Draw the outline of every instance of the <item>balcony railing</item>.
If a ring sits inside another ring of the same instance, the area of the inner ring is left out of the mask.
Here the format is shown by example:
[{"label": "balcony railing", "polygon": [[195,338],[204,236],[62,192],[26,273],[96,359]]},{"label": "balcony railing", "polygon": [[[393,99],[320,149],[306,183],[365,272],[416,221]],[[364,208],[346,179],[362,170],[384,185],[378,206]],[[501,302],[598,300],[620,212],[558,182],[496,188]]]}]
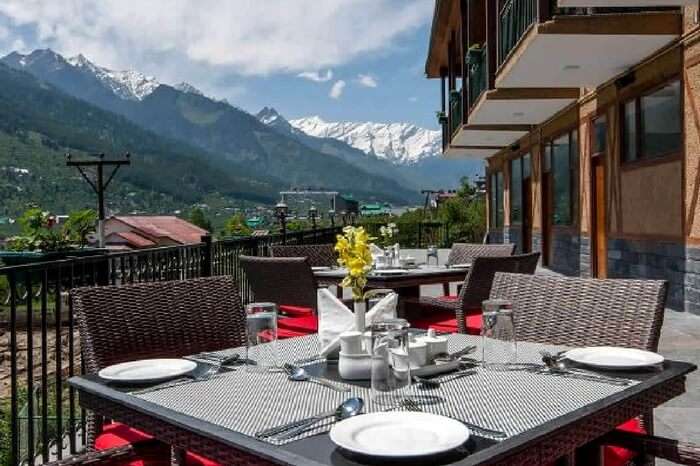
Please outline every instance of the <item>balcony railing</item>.
[{"label": "balcony railing", "polygon": [[485,46],[481,48],[473,48],[468,51],[469,75],[469,90],[470,94],[469,105],[469,109],[471,109],[487,86],[487,79],[488,67],[486,66],[487,48]]},{"label": "balcony railing", "polygon": [[293,232],[282,235],[228,239],[213,242],[207,237],[199,244],[122,252],[0,268],[0,324],[3,382],[0,387],[0,431],[9,435],[0,435],[0,464],[40,464],[50,459],[75,453],[84,447],[82,434],[85,430],[85,414],[79,407],[74,390],[66,384],[67,378],[81,372],[80,345],[72,309],[68,302],[68,291],[74,287],[108,285],[186,279],[214,275],[232,275],[239,285],[241,297],[246,302],[251,299],[250,290],[242,276],[239,260],[240,255],[269,255],[269,246],[277,244],[306,244],[334,242],[339,227]]},{"label": "balcony railing", "polygon": [[462,109],[462,91],[453,90],[450,94],[450,112],[449,116],[450,126],[450,138],[454,137],[457,130],[461,127],[462,123],[462,118],[463,114]]},{"label": "balcony railing", "polygon": [[498,62],[499,66],[503,63],[510,52],[514,48],[531,25],[536,21],[537,15],[537,0],[508,0],[504,5],[499,14],[499,41]]}]

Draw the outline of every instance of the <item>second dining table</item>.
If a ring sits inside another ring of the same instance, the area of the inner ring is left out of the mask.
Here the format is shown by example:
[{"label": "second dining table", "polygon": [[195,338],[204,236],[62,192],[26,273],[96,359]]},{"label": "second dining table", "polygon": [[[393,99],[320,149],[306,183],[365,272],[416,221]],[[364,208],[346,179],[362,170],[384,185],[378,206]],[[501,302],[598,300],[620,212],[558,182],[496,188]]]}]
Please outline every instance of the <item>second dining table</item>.
[{"label": "second dining table", "polygon": [[[374,270],[367,276],[367,289],[392,289],[399,295],[399,314],[403,311],[407,300],[416,299],[420,296],[420,286],[425,285],[430,285],[464,281],[469,268],[467,264],[459,267],[435,266],[422,265],[415,268]],[[314,269],[314,274],[320,283],[326,285],[340,285],[346,274],[346,270],[342,268]]]}]

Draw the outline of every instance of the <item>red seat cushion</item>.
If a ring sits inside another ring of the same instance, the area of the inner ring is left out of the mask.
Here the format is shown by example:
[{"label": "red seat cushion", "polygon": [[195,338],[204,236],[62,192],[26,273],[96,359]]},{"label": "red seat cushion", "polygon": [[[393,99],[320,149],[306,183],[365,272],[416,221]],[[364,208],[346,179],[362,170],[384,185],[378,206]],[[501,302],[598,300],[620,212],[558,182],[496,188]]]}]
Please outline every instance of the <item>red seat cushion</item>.
[{"label": "red seat cushion", "polygon": [[[103,431],[95,440],[95,450],[105,450],[109,449],[137,443],[153,439],[153,437],[145,433],[121,423],[114,422],[104,426]],[[170,464],[170,449],[167,445],[163,444],[163,461],[143,460],[134,460],[124,463],[124,466],[161,466]],[[193,453],[188,452],[186,456],[186,466],[220,466],[220,464]]]},{"label": "red seat cushion", "polygon": [[[307,335],[307,333],[291,330],[279,328],[277,334],[278,339],[284,339],[298,337]],[[272,339],[270,330],[265,330],[261,332],[260,331],[259,336],[260,340],[266,342],[272,341]]]},{"label": "red seat cushion", "polygon": [[318,321],[315,315],[311,314],[303,317],[294,317],[282,318],[278,320],[278,329],[291,330],[297,332],[301,332],[304,334],[310,334],[317,333],[318,329]]},{"label": "red seat cushion", "polygon": [[[444,311],[446,312],[437,312],[415,319],[411,320],[411,326],[415,328],[427,329],[431,328],[441,332],[456,333],[458,330],[458,324],[453,312]],[[481,332],[482,318],[481,314],[466,315],[466,321],[467,333],[473,335],[479,335]]]},{"label": "red seat cushion", "polygon": [[438,300],[448,302],[456,302],[459,298],[459,296],[457,295],[447,295],[445,296],[441,296],[437,297]]},{"label": "red seat cushion", "polygon": [[[604,466],[626,466],[636,455],[636,453],[621,447],[613,446],[604,446]],[[638,418],[634,418],[624,423],[616,428],[628,432],[641,433],[645,433]]]},{"label": "red seat cushion", "polygon": [[278,307],[280,312],[288,316],[293,317],[304,317],[313,314],[313,309],[309,307],[298,306],[288,305],[279,305]]}]

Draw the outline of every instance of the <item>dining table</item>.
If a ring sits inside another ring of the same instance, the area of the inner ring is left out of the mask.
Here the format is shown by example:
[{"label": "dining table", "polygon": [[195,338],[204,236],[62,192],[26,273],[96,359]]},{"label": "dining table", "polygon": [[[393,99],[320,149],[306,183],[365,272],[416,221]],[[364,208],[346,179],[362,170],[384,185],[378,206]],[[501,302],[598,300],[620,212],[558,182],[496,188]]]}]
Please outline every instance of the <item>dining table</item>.
[{"label": "dining table", "polygon": [[[225,465],[316,465],[351,466],[378,464],[427,465],[543,465],[576,452],[584,452],[590,443],[624,422],[684,393],[687,374],[697,368],[692,364],[668,360],[650,370],[605,373],[609,377],[619,377],[625,384],[612,384],[604,380],[570,377],[563,374],[528,369],[542,364],[541,351],[560,352],[567,347],[518,341],[517,362],[512,368],[495,368],[477,364],[470,375],[444,383],[436,390],[424,390],[418,383],[406,388],[404,396],[422,411],[451,418],[481,429],[472,429],[468,441],[458,448],[437,455],[396,459],[359,455],[336,446],[328,434],[334,422],[322,422],[292,438],[280,439],[255,437],[262,430],[332,409],[351,396],[365,399],[364,413],[404,410],[404,405],[389,407],[373,402],[369,381],[348,381],[340,378],[335,362],[314,358],[321,348],[317,334],[277,341],[277,363],[301,364],[311,375],[347,387],[347,393],[333,390],[321,384],[290,380],[283,371],[262,372],[240,364],[207,379],[187,379],[177,383],[140,386],[113,383],[94,374],[71,377],[68,383],[77,390],[82,407],[100,416],[127,424],[173,446],[175,464],[184,464],[184,451],[192,451]],[[471,345],[476,346],[475,355],[481,355],[482,337],[451,333],[448,337],[448,352],[457,352]],[[217,357],[245,356],[245,347],[217,351]],[[595,452],[585,464],[596,465]],[[502,436],[490,436],[489,431],[501,432]],[[206,367],[209,363],[204,360],[197,363]]]},{"label": "dining table", "polygon": [[[399,296],[398,307],[399,315],[404,315],[406,304],[412,301],[416,301],[420,296],[420,287],[424,285],[447,284],[454,282],[463,282],[470,268],[469,264],[460,264],[460,266],[445,266],[423,265],[407,268],[376,269],[370,272],[367,278],[366,289],[390,289],[395,291]],[[323,285],[339,285],[346,276],[346,270],[342,268],[325,268],[320,270],[314,270],[314,274],[319,283]]]}]

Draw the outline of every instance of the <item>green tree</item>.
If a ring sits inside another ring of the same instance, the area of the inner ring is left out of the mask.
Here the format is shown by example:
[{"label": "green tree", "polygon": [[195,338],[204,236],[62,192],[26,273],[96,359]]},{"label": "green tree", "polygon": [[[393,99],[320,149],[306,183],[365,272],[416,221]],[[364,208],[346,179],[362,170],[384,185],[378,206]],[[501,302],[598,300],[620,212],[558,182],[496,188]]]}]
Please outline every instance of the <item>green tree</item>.
[{"label": "green tree", "polygon": [[211,233],[212,231],[212,225],[210,220],[206,216],[204,212],[201,208],[195,207],[190,213],[189,217],[189,221],[193,224]]},{"label": "green tree", "polygon": [[485,201],[484,196],[478,193],[476,187],[472,185],[466,177],[462,179],[462,185],[458,191],[458,196],[448,200],[439,206],[437,216],[442,221],[449,224],[451,241],[481,242],[486,230]]},{"label": "green tree", "polygon": [[307,221],[309,220],[298,219],[287,221],[286,226],[287,231],[291,232],[296,231],[310,230],[312,227],[311,222]]},{"label": "green tree", "polygon": [[245,218],[241,212],[232,216],[226,223],[224,231],[226,235],[235,236],[249,236],[253,230],[245,222]]},{"label": "green tree", "polygon": [[95,231],[98,218],[96,212],[91,209],[86,209],[75,211],[70,213],[69,217],[63,227],[63,233],[71,242],[76,243],[82,248],[88,245],[87,236]]}]

